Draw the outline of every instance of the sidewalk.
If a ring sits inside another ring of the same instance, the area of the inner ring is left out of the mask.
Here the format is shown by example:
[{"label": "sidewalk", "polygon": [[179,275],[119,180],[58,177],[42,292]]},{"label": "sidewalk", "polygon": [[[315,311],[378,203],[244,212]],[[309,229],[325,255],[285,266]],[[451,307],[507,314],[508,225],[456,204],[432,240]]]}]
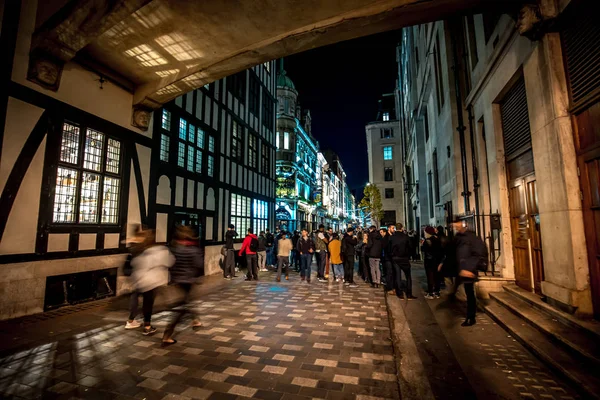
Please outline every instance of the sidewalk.
[{"label": "sidewalk", "polygon": [[568,400],[578,398],[577,392],[556,376],[521,345],[485,314],[478,312],[476,325],[469,327],[460,327],[465,318],[466,304],[458,300],[450,301],[446,295],[436,300],[425,300],[426,277],[421,263],[415,263],[412,268],[413,290],[418,299],[413,301],[400,300],[395,296],[386,296],[393,329],[392,333],[396,354],[404,355],[396,359],[402,399],[555,399]]}]

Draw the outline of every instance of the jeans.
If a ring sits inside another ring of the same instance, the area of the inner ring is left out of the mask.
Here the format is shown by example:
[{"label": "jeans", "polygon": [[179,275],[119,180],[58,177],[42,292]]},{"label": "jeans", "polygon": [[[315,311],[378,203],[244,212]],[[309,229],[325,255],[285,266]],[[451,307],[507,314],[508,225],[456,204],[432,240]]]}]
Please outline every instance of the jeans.
[{"label": "jeans", "polygon": [[385,281],[385,289],[386,291],[390,291],[394,289],[393,268],[392,262],[388,260],[385,260],[382,262],[383,266],[383,270]]},{"label": "jeans", "polygon": [[[180,283],[175,285],[175,288],[183,295],[182,299],[171,306],[171,311],[176,312],[176,316],[169,324],[165,330],[163,338],[168,340],[173,334],[176,326],[186,314],[191,312],[189,306],[190,295],[193,285],[190,283]],[[173,308],[177,307],[177,309]]]},{"label": "jeans", "polygon": [[428,294],[439,293],[440,291],[440,287],[441,275],[438,271],[438,264],[434,263],[429,263],[425,262],[425,268],[427,279],[428,291],[427,289]]},{"label": "jeans", "polygon": [[380,258],[369,258],[369,262],[371,274],[372,281],[370,281],[374,284],[380,284],[381,282]]},{"label": "jeans", "polygon": [[227,252],[225,257],[225,261],[224,276],[226,277],[228,276],[233,277],[235,274],[235,250],[233,249],[227,249]]},{"label": "jeans", "polygon": [[305,276],[307,281],[310,282],[312,270],[311,268],[312,260],[312,254],[301,254],[300,267],[300,274],[303,279]]},{"label": "jeans", "polygon": [[267,255],[266,251],[258,251],[257,253],[258,259],[258,263],[260,271],[261,270],[265,269],[265,265],[267,260]]},{"label": "jeans", "polygon": [[354,277],[355,256],[353,255],[345,255],[344,258],[344,278],[345,282],[350,283],[354,283],[353,277]]},{"label": "jeans", "polygon": [[274,249],[271,245],[271,247],[267,247],[266,252],[266,257],[267,255],[266,261],[266,265],[271,266],[275,265],[276,264],[275,260]]},{"label": "jeans", "polygon": [[155,289],[141,293],[136,291],[131,294],[130,299],[130,313],[129,320],[134,320],[137,315],[138,310],[138,306],[139,296],[141,294],[143,298],[143,307],[142,305],[144,319],[144,323],[146,326],[150,326],[151,319],[153,307],[155,296]]},{"label": "jeans", "polygon": [[343,264],[332,264],[333,266],[334,274],[336,279],[342,279],[344,275],[344,269]]},{"label": "jeans", "polygon": [[282,271],[282,267],[286,266],[285,267],[285,272],[286,278],[289,274],[289,269],[290,265],[289,260],[289,256],[278,256],[277,265],[277,279],[280,280]]},{"label": "jeans", "polygon": [[476,311],[476,299],[474,287],[474,281],[462,281],[467,299],[467,319],[475,319]]},{"label": "jeans", "polygon": [[325,276],[325,268],[327,260],[327,252],[322,250],[318,253],[316,253],[317,255],[317,270],[318,272],[317,277],[320,278],[324,278]]},{"label": "jeans", "polygon": [[411,266],[408,259],[394,259],[393,262],[394,279],[395,283],[396,293],[398,297],[402,297],[402,278],[401,274],[403,271],[406,278],[406,289],[405,289],[407,296],[411,296],[412,294]]},{"label": "jeans", "polygon": [[258,280],[258,262],[257,255],[255,254],[247,254],[246,256],[248,273],[247,271],[247,278],[248,280],[255,279],[253,280]]}]

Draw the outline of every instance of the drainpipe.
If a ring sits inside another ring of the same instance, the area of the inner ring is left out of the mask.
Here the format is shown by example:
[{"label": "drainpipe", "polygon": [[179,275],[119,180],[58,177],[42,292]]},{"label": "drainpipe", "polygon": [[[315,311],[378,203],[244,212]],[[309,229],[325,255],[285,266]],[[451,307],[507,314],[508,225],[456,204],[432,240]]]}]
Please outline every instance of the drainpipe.
[{"label": "drainpipe", "polygon": [[[453,34],[451,34],[450,38],[453,56],[453,66],[455,85],[455,92],[458,124],[457,129],[459,135],[461,158],[461,163],[463,190],[462,194],[464,202],[465,214],[470,211],[470,198],[469,200],[470,193],[468,189],[468,175],[466,149],[465,138],[465,132],[466,128],[464,124],[463,113],[463,105],[460,87],[459,68],[460,69],[456,40]],[[456,24],[452,24],[453,28]]]},{"label": "drainpipe", "polygon": [[479,200],[479,189],[480,185],[478,181],[478,170],[475,153],[474,134],[474,130],[473,121],[474,119],[471,104],[467,108],[469,124],[470,145],[471,151],[471,156],[473,176],[473,190],[475,206],[476,226],[477,233],[481,235],[481,230]]}]

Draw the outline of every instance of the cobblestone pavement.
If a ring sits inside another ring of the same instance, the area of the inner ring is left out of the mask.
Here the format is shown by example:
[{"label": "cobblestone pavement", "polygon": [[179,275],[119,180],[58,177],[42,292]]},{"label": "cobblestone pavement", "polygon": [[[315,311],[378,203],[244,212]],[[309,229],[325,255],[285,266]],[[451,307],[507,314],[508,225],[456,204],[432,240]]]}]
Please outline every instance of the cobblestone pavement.
[{"label": "cobblestone pavement", "polygon": [[[289,282],[272,283],[273,273],[261,274],[261,282],[233,282],[193,302],[205,326],[195,331],[185,321],[177,333],[178,344],[161,348],[161,334],[172,313],[166,311],[156,314],[152,323],[160,329],[156,336],[146,337],[139,331],[123,330],[125,311],[103,313],[103,320],[88,329],[76,334],[65,334],[53,341],[17,352],[5,352],[0,360],[0,397],[77,399],[131,398],[146,399],[233,399],[251,398],[268,399],[399,399],[385,300],[382,291],[363,285],[353,290],[333,283],[303,283],[294,273]],[[39,325],[31,324],[27,329],[36,329]],[[64,318],[79,318],[77,313]]]}]

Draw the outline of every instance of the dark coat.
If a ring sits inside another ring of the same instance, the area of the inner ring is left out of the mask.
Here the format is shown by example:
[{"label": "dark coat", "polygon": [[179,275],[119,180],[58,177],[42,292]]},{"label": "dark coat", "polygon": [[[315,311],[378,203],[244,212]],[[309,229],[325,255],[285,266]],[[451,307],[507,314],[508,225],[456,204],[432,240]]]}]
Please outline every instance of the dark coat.
[{"label": "dark coat", "polygon": [[392,261],[391,253],[388,249],[390,239],[391,235],[390,234],[386,234],[385,236],[381,238],[382,250],[382,260],[385,261]]},{"label": "dark coat", "polygon": [[357,253],[356,252],[355,246],[356,247],[358,243],[358,239],[346,233],[342,241],[342,254],[346,255],[347,256],[353,256]]},{"label": "dark coat", "polygon": [[383,249],[383,241],[381,236],[377,230],[368,234],[367,251],[370,258],[381,258]]},{"label": "dark coat", "polygon": [[442,247],[441,242],[436,236],[432,236],[423,242],[422,248],[422,252],[424,256],[424,260],[425,266],[433,266],[437,267],[442,261],[444,257],[444,253]]},{"label": "dark coat", "polygon": [[257,251],[261,252],[262,251],[266,251],[266,239],[264,235],[260,235],[258,238],[258,242],[259,242]]},{"label": "dark coat", "polygon": [[387,248],[387,251],[394,260],[408,260],[412,254],[412,250],[409,236],[403,232],[397,231],[390,237]]},{"label": "dark coat", "polygon": [[297,251],[301,253],[302,254],[313,254],[309,251],[311,248],[314,254],[315,248],[315,244],[313,240],[309,237],[305,240],[302,238],[299,239],[296,246]]},{"label": "dark coat", "polygon": [[225,247],[228,249],[233,249],[234,247],[234,239],[237,235],[237,232],[234,230],[228,230],[226,233],[225,237],[226,241]]},{"label": "dark coat", "polygon": [[179,241],[171,249],[172,253],[175,257],[175,263],[170,269],[170,282],[175,284],[184,283],[195,283],[198,277],[201,276],[204,268],[204,250],[199,248],[193,242]]},{"label": "dark coat", "polygon": [[476,275],[477,277],[478,273],[477,266],[481,259],[481,255],[476,253],[476,249],[480,247],[481,240],[473,231],[467,231],[463,233],[457,233],[455,237],[456,255],[456,259],[458,270],[466,270]]}]

